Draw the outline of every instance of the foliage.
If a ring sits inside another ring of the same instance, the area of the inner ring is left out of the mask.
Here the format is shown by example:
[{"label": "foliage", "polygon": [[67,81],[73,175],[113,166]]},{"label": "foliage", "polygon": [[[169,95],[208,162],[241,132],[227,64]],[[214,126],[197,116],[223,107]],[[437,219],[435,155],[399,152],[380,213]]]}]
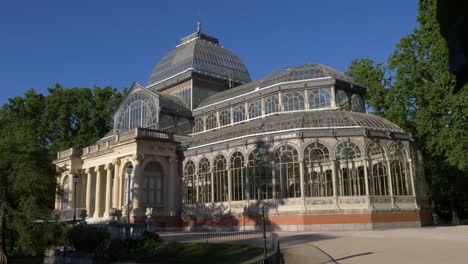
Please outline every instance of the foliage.
[{"label": "foliage", "polygon": [[378,113],[400,126],[413,135],[419,150],[423,153],[426,173],[430,182],[430,197],[442,208],[461,208],[463,200],[468,199],[468,134],[468,85],[463,86],[455,95],[453,92],[456,86],[455,78],[448,71],[448,51],[446,42],[440,34],[439,27],[436,18],[436,0],[419,0],[418,27],[414,29],[412,33],[402,38],[389,58],[387,65],[375,63],[369,58],[353,60],[347,72],[357,83],[364,86],[368,83],[375,86],[369,90],[368,104],[373,108],[384,110]]},{"label": "foliage", "polygon": [[32,89],[26,92],[23,97],[10,98],[0,109],[0,173],[0,247],[8,254],[36,255],[42,254],[44,247],[54,241],[53,233],[43,233],[56,228],[48,222],[50,211],[54,206],[55,194],[59,189],[56,183],[56,170],[52,163],[56,151],[72,147],[77,147],[91,144],[106,134],[112,127],[112,114],[122,99],[126,90],[122,93],[110,87],[89,89],[85,88],[78,88],[66,89],[58,84],[54,87],[49,89],[49,95],[45,96],[37,93]]},{"label": "foliage", "polygon": [[108,250],[111,261],[149,263],[251,263],[262,258],[263,254],[263,249],[246,246],[236,245],[212,244],[188,243],[170,243],[161,241],[157,235],[153,233],[146,232],[140,237],[122,241],[120,240],[113,240]]},{"label": "foliage", "polygon": [[65,235],[67,244],[74,248],[78,251],[87,253],[92,254],[103,254],[108,248],[110,244],[111,240],[110,233],[106,229],[95,227],[83,225],[77,225],[67,230]]}]

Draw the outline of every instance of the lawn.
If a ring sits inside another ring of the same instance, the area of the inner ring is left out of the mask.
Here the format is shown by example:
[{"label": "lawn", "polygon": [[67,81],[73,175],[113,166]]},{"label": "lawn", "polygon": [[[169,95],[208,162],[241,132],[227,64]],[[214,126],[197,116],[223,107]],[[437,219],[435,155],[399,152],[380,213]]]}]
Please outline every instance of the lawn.
[{"label": "lawn", "polygon": [[186,243],[168,243],[162,242],[160,245],[151,256],[142,256],[135,259],[123,259],[119,261],[124,262],[154,263],[202,263],[206,264],[213,263],[221,263],[225,264],[234,263],[251,263],[262,259],[263,255],[263,249],[261,248],[253,247],[242,245],[210,244]]}]

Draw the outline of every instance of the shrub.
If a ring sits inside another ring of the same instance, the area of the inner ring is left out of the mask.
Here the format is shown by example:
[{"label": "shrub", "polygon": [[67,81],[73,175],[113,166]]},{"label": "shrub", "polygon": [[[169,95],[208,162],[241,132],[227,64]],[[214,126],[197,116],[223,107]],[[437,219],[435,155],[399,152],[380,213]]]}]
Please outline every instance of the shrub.
[{"label": "shrub", "polygon": [[111,235],[107,230],[100,228],[89,226],[76,225],[66,231],[66,240],[76,251],[80,251],[85,253],[94,254],[103,254],[110,244],[111,240]]}]

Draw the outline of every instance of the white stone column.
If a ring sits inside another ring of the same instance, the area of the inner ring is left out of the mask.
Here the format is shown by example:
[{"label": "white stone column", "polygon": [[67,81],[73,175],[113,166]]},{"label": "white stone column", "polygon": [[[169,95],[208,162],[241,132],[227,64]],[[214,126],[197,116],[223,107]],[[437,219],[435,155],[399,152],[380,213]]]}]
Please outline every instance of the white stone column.
[{"label": "white stone column", "polygon": [[104,217],[108,217],[111,215],[110,214],[112,203],[111,204],[112,198],[112,188],[111,190],[112,184],[112,164],[106,164],[104,168],[105,168],[107,174],[106,181],[105,202],[105,206]]},{"label": "white stone column", "polygon": [[119,208],[119,189],[120,177],[119,173],[120,169],[120,160],[117,159],[113,161],[114,169],[114,178],[112,192],[113,192],[112,197],[112,208]]},{"label": "white stone column", "polygon": [[210,200],[211,198],[211,203],[213,203],[215,201],[214,196],[214,169],[212,168],[210,168],[210,181],[211,191],[211,195]]},{"label": "white stone column", "polygon": [[92,173],[94,169],[95,168],[88,168],[85,170],[86,176],[87,174],[86,187],[86,208],[88,216],[90,217],[92,216],[91,207],[91,198],[92,192],[91,194],[92,182]]},{"label": "white stone column", "polygon": [[101,206],[100,207],[101,189],[101,183],[102,177],[101,172],[99,166],[97,166],[96,169],[96,181],[95,200],[95,208],[93,216],[93,218],[99,218],[100,214]]},{"label": "white stone column", "polygon": [[364,158],[363,162],[365,182],[365,194],[368,198],[370,194],[369,189],[369,181],[368,176],[369,178],[368,171],[368,159],[366,158]]},{"label": "white stone column", "polygon": [[142,211],[141,204],[142,197],[143,193],[142,194],[143,174],[143,167],[142,169],[143,156],[141,155],[134,155],[133,158],[133,181],[131,181],[131,189],[133,190],[132,201],[132,214],[133,218],[144,215],[144,212]]},{"label": "white stone column", "polygon": [[414,171],[413,172],[414,167],[413,164],[413,160],[409,158],[408,163],[410,175],[410,181],[412,193],[413,198],[414,196],[415,203],[415,207],[417,208],[419,207],[417,203],[415,188]]},{"label": "white stone column", "polygon": [[248,165],[248,161],[246,162],[245,163],[244,169],[245,171],[245,178],[246,176],[245,183],[245,187],[244,185],[245,191],[245,195],[247,200],[251,200],[251,196],[250,192],[251,184],[253,184],[253,180],[250,179],[250,170]]},{"label": "white stone column", "polygon": [[231,202],[232,200],[232,172],[229,165],[225,165],[227,166],[225,167],[227,172],[228,172],[228,201]]},{"label": "white stone column", "polygon": [[[176,190],[174,186],[177,186],[175,182],[177,173],[177,159],[173,157],[169,158],[170,171],[169,175],[164,175],[162,183],[163,185],[162,187],[163,197],[169,197],[169,199],[167,203],[171,215],[175,215],[176,203],[177,197],[183,197],[183,193],[179,193],[181,189]],[[167,189],[164,186],[168,180],[169,186]]]},{"label": "white stone column", "polygon": [[303,199],[305,198],[304,189],[304,170],[303,166],[304,166],[303,160],[301,160],[299,161],[300,171],[300,186],[301,198]]},{"label": "white stone column", "polygon": [[338,188],[337,173],[336,168],[337,164],[336,160],[332,159],[331,161],[332,167],[332,177],[333,191],[333,195],[336,207],[339,208],[339,204],[337,192]]},{"label": "white stone column", "polygon": [[393,190],[392,181],[391,163],[389,159],[387,159],[386,162],[387,162],[388,182],[389,191],[391,202],[391,208],[394,208],[395,206],[395,202]]}]

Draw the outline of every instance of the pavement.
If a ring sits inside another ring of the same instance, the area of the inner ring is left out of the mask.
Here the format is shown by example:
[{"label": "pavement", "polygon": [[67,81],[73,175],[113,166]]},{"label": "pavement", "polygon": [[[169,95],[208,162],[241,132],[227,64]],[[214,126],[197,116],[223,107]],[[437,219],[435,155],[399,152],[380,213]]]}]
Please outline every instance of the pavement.
[{"label": "pavement", "polygon": [[468,263],[468,226],[452,226],[448,227],[431,227],[396,229],[364,231],[338,231],[316,232],[277,232],[280,236],[281,248],[286,264],[299,264],[303,263],[312,264],[350,264],[354,263],[367,264],[383,263],[436,264]]}]

